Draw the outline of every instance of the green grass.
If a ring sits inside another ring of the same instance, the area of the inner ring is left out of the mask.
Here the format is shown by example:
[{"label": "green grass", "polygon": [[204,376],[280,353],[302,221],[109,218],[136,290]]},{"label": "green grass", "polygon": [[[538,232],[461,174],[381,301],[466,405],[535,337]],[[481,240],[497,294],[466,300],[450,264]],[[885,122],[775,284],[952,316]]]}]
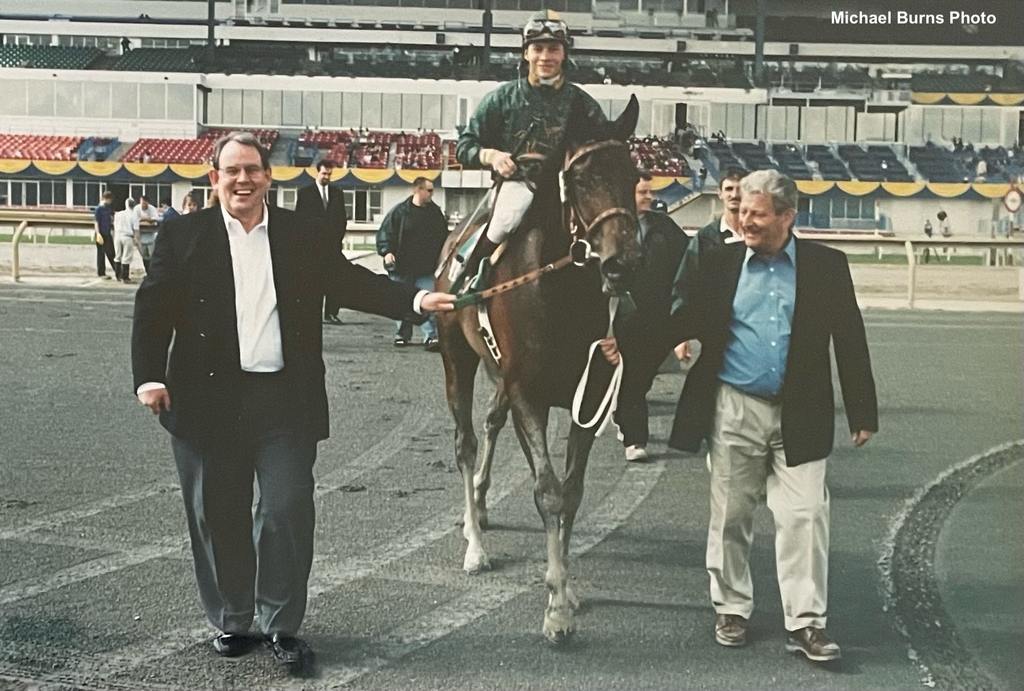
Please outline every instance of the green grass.
[{"label": "green grass", "polygon": [[[895,265],[907,265],[907,259],[905,254],[886,254],[879,258],[874,254],[851,254],[847,255],[849,263],[854,264]],[[954,255],[950,257],[948,262],[945,257],[932,255],[930,259],[930,264],[980,266],[984,265],[984,257],[977,255]],[[922,259],[918,254],[918,264],[922,265]]]}]

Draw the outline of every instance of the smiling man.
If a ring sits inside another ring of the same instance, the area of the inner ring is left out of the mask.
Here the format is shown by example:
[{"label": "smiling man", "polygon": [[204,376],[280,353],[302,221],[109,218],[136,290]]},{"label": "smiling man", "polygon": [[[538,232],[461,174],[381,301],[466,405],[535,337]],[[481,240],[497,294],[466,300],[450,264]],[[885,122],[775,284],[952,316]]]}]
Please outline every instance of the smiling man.
[{"label": "smiling man", "polygon": [[[307,585],[313,554],[314,504],[313,466],[318,441],[328,437],[328,411],[322,354],[321,302],[326,291],[334,294],[343,306],[394,318],[452,308],[454,296],[420,290],[352,265],[333,247],[330,231],[264,201],[271,183],[269,152],[249,133],[235,132],[216,141],[209,178],[220,200],[220,205],[171,220],[158,236],[150,270],[136,296],[132,341],[134,393],[170,433],[184,500],[201,600],[209,620],[221,633],[212,641],[216,653],[229,658],[248,652],[257,640],[249,634],[255,614],[258,629],[280,664],[301,664],[309,649],[295,637],[305,614]],[[260,483],[260,498],[253,518],[253,477]]]},{"label": "smiling man", "polygon": [[706,561],[715,613],[714,640],[727,647],[745,646],[749,619],[754,607],[749,558],[753,537],[753,512],[763,496],[774,517],[777,572],[787,634],[786,648],[819,663],[840,658],[840,647],[826,634],[829,531],[829,493],[825,482],[826,460],[833,448],[834,416],[830,342],[833,346],[853,446],[862,447],[878,428],[876,395],[865,333],[845,255],[836,250],[794,237],[792,229],[796,214],[797,190],[794,181],[772,169],[750,174],[742,180],[739,222],[743,243],[726,244],[703,257],[693,284],[693,299],[673,316],[679,340],[699,338],[703,352],[687,376],[670,438],[670,446],[693,453],[707,440],[711,475],[711,504]]},{"label": "smiling man", "polygon": [[[490,255],[519,224],[534,198],[530,183],[535,170],[525,170],[516,163],[515,156],[521,154],[551,155],[560,149],[567,127],[593,129],[607,125],[607,120],[598,103],[586,92],[566,80],[564,70],[571,42],[568,27],[555,11],[545,10],[533,15],[524,26],[522,34],[523,59],[528,67],[527,77],[505,83],[483,98],[457,142],[456,156],[461,164],[469,168],[488,167],[504,180],[497,195],[486,232],[464,263],[453,262],[451,278],[456,281],[463,275],[473,276],[482,258]],[[575,104],[580,120],[572,123],[567,121]]]}]

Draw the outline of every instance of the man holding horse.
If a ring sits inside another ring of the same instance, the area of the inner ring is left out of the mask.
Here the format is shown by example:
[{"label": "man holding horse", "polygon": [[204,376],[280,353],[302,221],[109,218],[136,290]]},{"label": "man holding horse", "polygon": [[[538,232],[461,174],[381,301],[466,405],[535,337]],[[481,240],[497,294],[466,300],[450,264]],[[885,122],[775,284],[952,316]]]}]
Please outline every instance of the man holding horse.
[{"label": "man holding horse", "polygon": [[702,353],[686,379],[669,443],[671,447],[695,453],[705,439],[710,447],[711,505],[706,561],[715,613],[715,640],[723,646],[736,647],[746,644],[748,622],[754,607],[749,558],[753,537],[753,512],[763,495],[775,521],[776,565],[788,639],[785,648],[820,663],[840,658],[840,647],[826,634],[829,528],[829,494],[825,481],[827,460],[834,442],[834,405],[829,345],[833,344],[852,443],[860,448],[878,428],[877,400],[862,316],[858,308],[846,256],[831,248],[796,238],[791,231],[796,216],[797,190],[794,181],[776,171],[766,170],[747,175],[741,182],[740,224],[744,243],[725,244],[703,256],[692,286],[693,296],[673,318],[678,342],[695,337],[702,342]]},{"label": "man holding horse", "polygon": [[554,11],[546,10],[532,15],[522,31],[523,58],[528,67],[527,78],[506,82],[483,98],[458,141],[456,155],[461,164],[470,168],[481,166],[489,167],[501,177],[493,192],[493,206],[489,224],[465,262],[453,262],[450,277],[457,285],[461,278],[474,276],[483,258],[489,256],[520,223],[533,201],[536,178],[544,158],[558,152],[564,139],[569,117],[573,113],[573,127],[590,128],[607,126],[607,120],[598,103],[578,86],[567,81],[564,70],[571,42],[567,25]]}]

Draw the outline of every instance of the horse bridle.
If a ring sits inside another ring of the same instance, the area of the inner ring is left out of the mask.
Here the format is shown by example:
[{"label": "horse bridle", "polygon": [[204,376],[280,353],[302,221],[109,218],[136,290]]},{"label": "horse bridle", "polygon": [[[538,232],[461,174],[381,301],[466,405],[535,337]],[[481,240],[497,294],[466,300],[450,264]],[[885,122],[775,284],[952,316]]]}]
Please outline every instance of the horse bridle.
[{"label": "horse bridle", "polygon": [[623,207],[614,207],[604,210],[587,223],[579,208],[578,201],[572,193],[570,186],[573,167],[586,157],[598,151],[614,148],[626,148],[626,144],[615,139],[587,144],[576,151],[568,159],[559,175],[560,193],[568,228],[572,237],[570,253],[576,266],[581,266],[596,257],[587,239],[593,230],[609,219],[623,215],[635,223],[637,218],[633,210]]}]

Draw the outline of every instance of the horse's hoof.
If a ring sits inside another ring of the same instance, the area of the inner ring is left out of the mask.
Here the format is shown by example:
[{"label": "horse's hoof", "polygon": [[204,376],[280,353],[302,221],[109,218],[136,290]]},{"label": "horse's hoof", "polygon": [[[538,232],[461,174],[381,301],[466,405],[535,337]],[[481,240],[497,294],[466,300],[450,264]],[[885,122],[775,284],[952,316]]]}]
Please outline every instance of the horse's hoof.
[{"label": "horse's hoof", "polygon": [[546,639],[553,644],[558,645],[566,643],[575,634],[575,627],[572,615],[570,611],[562,612],[547,612],[544,619],[543,632]]},{"label": "horse's hoof", "polygon": [[482,551],[473,553],[467,551],[464,560],[463,570],[469,575],[476,575],[482,572],[490,569],[490,563],[486,554]]}]

